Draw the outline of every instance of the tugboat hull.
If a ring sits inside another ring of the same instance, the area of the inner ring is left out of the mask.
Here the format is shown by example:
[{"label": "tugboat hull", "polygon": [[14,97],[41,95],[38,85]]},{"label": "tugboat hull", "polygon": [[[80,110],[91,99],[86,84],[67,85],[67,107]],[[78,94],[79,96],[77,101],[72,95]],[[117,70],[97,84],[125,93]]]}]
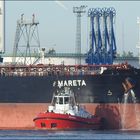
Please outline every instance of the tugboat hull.
[{"label": "tugboat hull", "polygon": [[75,116],[73,116],[68,114],[64,114],[52,113],[48,112],[46,113],[40,113],[39,116],[34,119],[35,125],[35,126],[40,129],[44,128],[42,129],[55,130],[88,130],[101,129],[101,119],[99,117],[87,118],[83,118]]}]

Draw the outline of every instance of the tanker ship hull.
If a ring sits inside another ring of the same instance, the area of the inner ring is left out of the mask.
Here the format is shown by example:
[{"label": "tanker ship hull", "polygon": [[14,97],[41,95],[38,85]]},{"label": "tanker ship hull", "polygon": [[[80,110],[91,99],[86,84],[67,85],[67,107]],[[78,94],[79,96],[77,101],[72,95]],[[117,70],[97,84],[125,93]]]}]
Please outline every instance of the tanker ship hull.
[{"label": "tanker ship hull", "polygon": [[[135,99],[138,104],[140,101],[140,86],[139,88],[140,82],[140,72],[134,75],[132,74],[126,75],[113,75],[109,74],[95,75],[73,75],[55,76],[57,75],[49,76],[22,76],[24,77],[18,76],[1,76],[0,79],[0,103],[50,103],[51,101],[53,91],[59,88],[67,86],[74,90],[77,102],[80,103],[124,103],[124,96],[130,89],[134,92],[136,99]],[[132,86],[129,90],[127,90],[123,87],[123,83],[124,85],[127,78],[131,82]],[[130,95],[126,103],[130,103],[134,102]]]},{"label": "tanker ship hull", "polygon": [[[110,129],[133,130],[140,130],[140,121],[138,116],[140,116],[140,72],[135,70],[135,73],[125,71],[123,74],[123,72],[114,74],[106,73],[98,75],[84,75],[80,74],[76,75],[65,75],[61,76],[57,75],[39,76],[0,76],[0,118],[1,116],[0,123],[0,129],[34,129],[33,118],[40,112],[46,111],[48,106],[51,101],[53,95],[51,94],[58,88],[66,86],[70,87],[74,91],[76,98],[77,102],[84,106],[88,111],[92,113],[101,117],[105,118],[105,129]],[[129,84],[125,81],[129,81],[130,85],[128,90],[123,86],[125,83]]]}]

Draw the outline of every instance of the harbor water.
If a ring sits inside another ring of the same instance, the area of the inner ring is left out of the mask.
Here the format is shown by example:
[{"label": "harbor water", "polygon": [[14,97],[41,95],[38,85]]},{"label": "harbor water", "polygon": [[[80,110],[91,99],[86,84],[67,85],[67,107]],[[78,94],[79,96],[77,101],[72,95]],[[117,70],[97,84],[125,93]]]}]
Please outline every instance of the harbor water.
[{"label": "harbor water", "polygon": [[56,131],[38,130],[1,130],[0,133],[0,140],[40,140],[57,139],[72,139],[72,140],[76,139],[80,140],[91,139],[101,139],[99,140],[106,139],[116,139],[114,140],[121,139],[131,139],[129,140],[136,139],[140,139],[140,132],[136,131]]}]

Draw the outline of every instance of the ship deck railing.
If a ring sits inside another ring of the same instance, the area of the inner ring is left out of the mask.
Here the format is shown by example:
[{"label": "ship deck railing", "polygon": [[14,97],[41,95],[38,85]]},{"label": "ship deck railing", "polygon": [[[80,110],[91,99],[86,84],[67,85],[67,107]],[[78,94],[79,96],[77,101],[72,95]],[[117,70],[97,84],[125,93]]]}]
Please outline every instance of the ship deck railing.
[{"label": "ship deck railing", "polygon": [[101,70],[101,67],[107,67],[113,69],[128,69],[129,67],[130,66],[126,64],[116,65],[49,65],[51,64],[47,65],[39,64],[37,65],[1,65],[0,68],[0,75],[3,76],[39,76],[58,75],[56,76],[63,75],[89,75],[100,74]]}]

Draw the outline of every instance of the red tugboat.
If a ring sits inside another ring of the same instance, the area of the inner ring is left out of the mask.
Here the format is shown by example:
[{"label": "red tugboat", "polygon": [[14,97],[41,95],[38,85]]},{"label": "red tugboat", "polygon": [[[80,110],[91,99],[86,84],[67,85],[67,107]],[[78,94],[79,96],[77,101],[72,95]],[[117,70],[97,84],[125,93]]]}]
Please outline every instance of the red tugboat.
[{"label": "red tugboat", "polygon": [[56,130],[69,130],[94,129],[101,129],[102,123],[102,118],[95,116],[86,111],[83,107],[80,106],[76,103],[74,94],[70,88],[64,88],[62,89],[61,89],[55,93],[54,93],[51,105],[48,108],[47,112],[41,113],[33,120],[35,123],[35,127],[40,129],[45,128],[43,129]]}]

